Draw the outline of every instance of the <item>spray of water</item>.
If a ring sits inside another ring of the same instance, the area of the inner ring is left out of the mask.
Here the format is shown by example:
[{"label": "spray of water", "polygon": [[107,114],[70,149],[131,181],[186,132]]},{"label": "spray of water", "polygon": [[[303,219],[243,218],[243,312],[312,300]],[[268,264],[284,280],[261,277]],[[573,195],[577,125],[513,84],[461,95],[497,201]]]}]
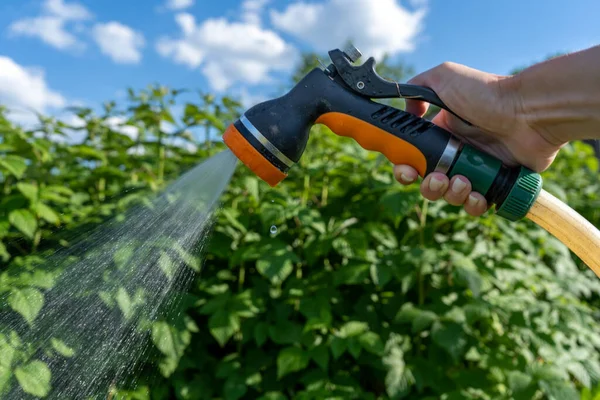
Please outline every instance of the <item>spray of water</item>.
[{"label": "spray of water", "polygon": [[[139,368],[144,364],[150,351],[155,351],[150,341],[154,341],[158,348],[172,346],[173,337],[169,326],[177,317],[179,300],[200,267],[198,259],[192,256],[200,254],[211,225],[211,216],[234,171],[237,158],[227,149],[186,173],[150,204],[133,209],[124,221],[111,221],[82,239],[70,249],[56,253],[44,263],[47,269],[65,268],[54,288],[44,293],[44,306],[31,326],[15,313],[0,314],[0,326],[6,338],[13,332],[20,336],[18,347],[28,355],[32,367],[26,372],[40,375],[37,382],[47,380],[48,369],[51,375],[51,389],[47,398],[68,399],[106,398],[112,387],[126,382],[131,385]],[[14,382],[6,398],[22,399],[27,397],[21,386]],[[0,311],[3,307],[6,299],[0,299]],[[24,298],[26,302],[35,300]]]}]

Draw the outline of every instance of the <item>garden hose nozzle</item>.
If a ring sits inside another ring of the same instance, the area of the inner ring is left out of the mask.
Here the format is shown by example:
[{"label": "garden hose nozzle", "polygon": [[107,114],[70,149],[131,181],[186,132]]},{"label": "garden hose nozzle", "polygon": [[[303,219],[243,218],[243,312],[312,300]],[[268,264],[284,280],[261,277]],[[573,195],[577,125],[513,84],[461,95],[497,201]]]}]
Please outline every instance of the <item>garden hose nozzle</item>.
[{"label": "garden hose nozzle", "polygon": [[498,214],[510,220],[524,218],[540,192],[542,181],[540,175],[524,167],[508,168],[496,159],[460,141],[449,132],[424,119],[401,110],[372,101],[373,98],[407,98],[423,100],[452,112],[430,88],[391,82],[380,77],[375,70],[375,60],[371,57],[361,66],[352,65],[361,55],[355,47],[343,51],[336,49],[329,52],[332,62],[327,68],[314,68],[288,93],[281,97],[258,104],[248,110],[236,122],[229,126],[224,135],[224,142],[239,159],[271,186],[275,186],[285,178],[289,169],[298,162],[304,151],[313,124],[326,124],[335,134],[353,138],[364,148],[382,153],[393,163],[412,165],[422,178],[435,170],[451,176],[459,174],[471,180],[473,190],[485,196],[489,204],[495,204]]},{"label": "garden hose nozzle", "polygon": [[462,143],[449,132],[424,119],[401,110],[372,101],[379,98],[405,98],[421,100],[438,106],[455,115],[430,88],[393,82],[381,78],[375,71],[375,61],[372,57],[360,66],[353,65],[362,54],[352,46],[344,51],[336,49],[329,52],[332,63],[325,68],[314,68],[286,95],[254,106],[227,129],[224,135],[224,142],[237,157],[269,185],[275,186],[285,178],[289,169],[298,162],[305,149],[311,127],[315,124],[322,124],[330,128],[335,134],[355,139],[363,148],[380,152],[394,164],[406,164],[416,169],[422,178],[435,170],[449,176],[462,175],[471,181],[473,190],[485,196],[489,205],[495,205],[496,214],[513,221],[527,217],[551,233],[572,250],[600,277],[600,231],[572,209],[542,189],[542,177],[524,166],[508,167],[495,158],[467,144]]}]

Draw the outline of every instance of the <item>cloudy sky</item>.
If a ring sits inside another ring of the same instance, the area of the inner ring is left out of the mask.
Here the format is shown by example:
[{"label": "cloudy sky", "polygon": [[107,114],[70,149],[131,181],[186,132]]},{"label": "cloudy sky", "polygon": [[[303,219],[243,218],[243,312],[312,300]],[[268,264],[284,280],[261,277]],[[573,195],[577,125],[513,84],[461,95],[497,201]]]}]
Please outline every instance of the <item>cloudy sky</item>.
[{"label": "cloudy sky", "polygon": [[16,110],[33,109],[54,114],[67,105],[83,104],[96,108],[104,101],[122,97],[126,87],[140,88],[155,82],[178,88],[192,88],[239,95],[249,102],[274,93],[287,81],[301,51],[312,50],[323,52],[341,45],[350,38],[365,55],[381,56],[385,52],[421,71],[448,60],[501,74],[559,51],[573,51],[600,43],[600,2],[596,0],[580,0],[569,5],[563,0],[450,1],[446,0],[94,0],[1,0],[0,5],[0,103]]}]

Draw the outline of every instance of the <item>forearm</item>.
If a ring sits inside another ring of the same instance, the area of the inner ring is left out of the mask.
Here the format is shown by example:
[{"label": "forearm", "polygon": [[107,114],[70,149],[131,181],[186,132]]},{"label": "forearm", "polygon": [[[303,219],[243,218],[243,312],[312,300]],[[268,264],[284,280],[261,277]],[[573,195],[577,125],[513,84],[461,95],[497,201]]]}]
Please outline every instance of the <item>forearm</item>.
[{"label": "forearm", "polygon": [[572,140],[581,139],[593,139],[600,138],[600,45],[586,50],[559,57],[531,66],[513,77],[506,80],[506,84],[512,88],[517,94],[520,114],[531,128],[535,130],[553,145],[560,145]]}]

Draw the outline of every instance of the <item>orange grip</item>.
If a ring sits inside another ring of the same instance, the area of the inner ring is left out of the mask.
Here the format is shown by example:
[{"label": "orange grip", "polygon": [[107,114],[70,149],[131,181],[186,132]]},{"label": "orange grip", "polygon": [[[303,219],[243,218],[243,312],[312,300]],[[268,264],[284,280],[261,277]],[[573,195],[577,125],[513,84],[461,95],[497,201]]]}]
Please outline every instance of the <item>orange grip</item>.
[{"label": "orange grip", "polygon": [[360,119],[343,113],[335,112],[328,112],[319,117],[316,122],[327,126],[336,134],[341,136],[350,137],[356,140],[361,147],[367,150],[376,151],[381,153],[391,162],[396,165],[401,164],[405,164],[411,166],[416,169],[421,177],[424,177],[427,169],[427,162],[423,153],[416,147],[412,144],[384,130],[370,124]]}]

